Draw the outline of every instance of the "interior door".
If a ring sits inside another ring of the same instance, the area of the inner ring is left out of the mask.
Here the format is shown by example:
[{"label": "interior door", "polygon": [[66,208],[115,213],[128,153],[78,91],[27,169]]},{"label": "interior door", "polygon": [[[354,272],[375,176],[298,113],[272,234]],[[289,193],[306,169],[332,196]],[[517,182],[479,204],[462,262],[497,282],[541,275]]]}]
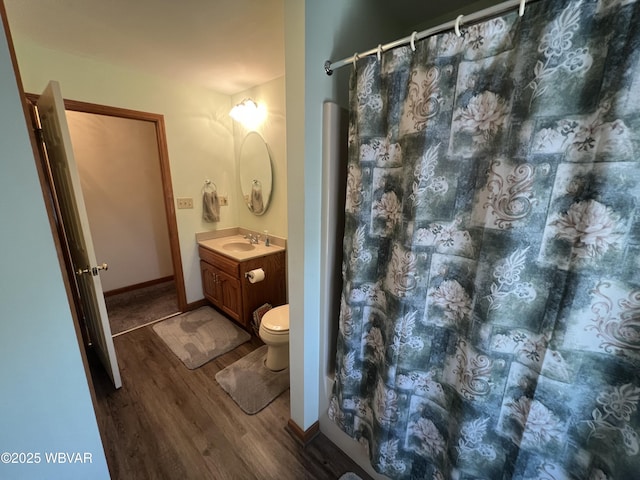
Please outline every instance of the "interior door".
[{"label": "interior door", "polygon": [[96,259],[78,173],[65,114],[64,103],[58,82],[51,81],[38,100],[37,104],[46,152],[53,180],[56,197],[60,207],[60,212],[79,291],[80,303],[91,341],[94,348],[117,389],[122,385],[102,288],[99,271],[107,268],[106,264],[98,265]]}]

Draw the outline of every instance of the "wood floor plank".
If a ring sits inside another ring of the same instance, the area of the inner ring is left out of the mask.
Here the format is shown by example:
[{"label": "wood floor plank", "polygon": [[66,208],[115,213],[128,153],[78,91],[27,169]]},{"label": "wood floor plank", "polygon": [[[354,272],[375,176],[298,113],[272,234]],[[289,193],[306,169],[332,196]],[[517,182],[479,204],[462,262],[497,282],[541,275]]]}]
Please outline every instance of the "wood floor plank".
[{"label": "wood floor plank", "polygon": [[93,358],[91,369],[97,397],[96,413],[111,475],[114,480],[125,479],[217,479],[335,480],[350,470],[365,479],[370,478],[353,461],[321,434],[304,448],[285,429],[289,416],[290,403],[288,390],[255,415],[246,415],[214,379],[216,373],[262,345],[255,336],[250,341],[194,370],[187,369],[149,326],[116,337],[114,341],[124,387],[114,392],[106,374]]}]

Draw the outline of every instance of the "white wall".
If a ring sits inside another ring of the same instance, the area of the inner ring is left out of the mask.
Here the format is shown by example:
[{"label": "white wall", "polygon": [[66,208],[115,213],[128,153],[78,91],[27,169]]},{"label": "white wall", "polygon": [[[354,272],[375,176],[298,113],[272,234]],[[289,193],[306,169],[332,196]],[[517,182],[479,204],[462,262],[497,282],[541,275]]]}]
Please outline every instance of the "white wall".
[{"label": "white wall", "polygon": [[66,111],[68,123],[98,264],[106,261],[110,268],[99,275],[105,292],[173,275],[173,269],[163,194],[155,126],[153,122],[73,111]]},{"label": "white wall", "polygon": [[21,75],[27,92],[40,93],[49,80],[58,80],[63,96],[69,99],[160,114],[164,116],[174,197],[193,197],[195,209],[191,210],[176,210],[180,247],[185,279],[187,302],[193,302],[203,298],[195,234],[207,230],[237,227],[238,202],[230,202],[228,207],[221,207],[221,221],[215,224],[202,221],[201,192],[205,180],[209,178],[215,182],[220,192],[227,192],[230,199],[236,196],[236,171],[232,120],[228,115],[231,105],[231,97],[192,85],[180,84],[139,72],[44,48],[18,36],[14,41]]},{"label": "white wall", "polygon": [[[0,238],[0,338],[0,452],[39,453],[40,463],[6,464],[3,460],[0,464],[0,478],[27,479],[57,478],[74,479],[108,479],[109,475],[66,293],[41,190],[18,87],[9,54],[4,28],[0,23],[0,143],[2,147],[0,158],[0,221],[3,226]],[[59,465],[46,462],[45,452],[86,452],[91,455],[91,463]]]},{"label": "white wall", "polygon": [[307,430],[317,419],[318,385],[318,361],[317,352],[318,332],[317,323],[308,322],[305,313],[306,300],[304,297],[306,284],[305,273],[305,241],[307,228],[305,222],[305,176],[304,137],[305,108],[304,103],[305,81],[304,65],[305,13],[305,2],[294,0],[285,0],[285,21],[286,107],[288,200],[288,290],[290,309],[290,400],[291,418],[302,430]]},{"label": "white wall", "polygon": [[[262,232],[267,229],[270,234],[287,238],[287,171],[285,105],[285,77],[281,77],[274,80],[231,96],[234,105],[246,98],[250,98],[266,107],[267,116],[264,122],[254,129],[265,139],[271,158],[273,181],[271,200],[267,211],[261,216],[253,215],[244,205],[239,180],[235,180],[237,197],[232,199],[238,206],[238,225],[253,231]],[[242,142],[248,130],[238,122],[234,122],[234,132],[235,157],[238,161]]]},{"label": "white wall", "polygon": [[[348,55],[346,48],[351,52],[370,48],[373,41],[377,43],[391,36],[390,27],[384,19],[377,18],[366,0],[343,2],[336,0],[322,2],[285,0],[285,37],[287,93],[287,153],[289,160],[289,291],[291,310],[291,356],[294,360],[291,366],[291,417],[305,431],[319,418],[322,432],[372,474],[374,474],[361,447],[334,426],[326,418],[328,399],[324,372],[327,359],[320,354],[326,350],[328,327],[319,315],[322,310],[320,299],[324,277],[321,240],[322,212],[322,131],[322,110],[324,101],[341,97],[346,104],[348,71],[336,72],[332,78],[324,75],[323,64],[326,59],[338,59]],[[337,48],[338,38],[344,43],[341,50]]]}]

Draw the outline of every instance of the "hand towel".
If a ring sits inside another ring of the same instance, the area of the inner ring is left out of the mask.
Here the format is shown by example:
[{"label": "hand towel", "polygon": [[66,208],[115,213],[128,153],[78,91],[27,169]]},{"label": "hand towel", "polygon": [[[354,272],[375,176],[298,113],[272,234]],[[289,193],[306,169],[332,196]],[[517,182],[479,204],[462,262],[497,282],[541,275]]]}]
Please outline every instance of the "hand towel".
[{"label": "hand towel", "polygon": [[262,192],[261,186],[259,182],[254,181],[252,188],[251,197],[251,210],[255,213],[262,213],[264,209],[263,201]]},{"label": "hand towel", "polygon": [[203,192],[203,220],[207,222],[218,222],[220,219],[220,207],[218,195],[216,191],[212,192]]}]

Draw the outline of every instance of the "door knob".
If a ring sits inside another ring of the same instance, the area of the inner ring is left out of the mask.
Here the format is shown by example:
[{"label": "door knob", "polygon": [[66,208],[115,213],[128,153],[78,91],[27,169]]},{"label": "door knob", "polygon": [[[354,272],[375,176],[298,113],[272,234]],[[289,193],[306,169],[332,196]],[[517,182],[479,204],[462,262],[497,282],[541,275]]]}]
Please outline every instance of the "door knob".
[{"label": "door knob", "polygon": [[91,273],[93,276],[97,276],[99,272],[99,270],[108,270],[108,264],[106,263],[101,264],[101,265],[94,267],[82,269],[77,269],[75,273],[78,275],[82,275],[87,273]]},{"label": "door knob", "polygon": [[108,265],[107,263],[103,263],[100,265],[92,268],[92,274],[93,276],[97,276],[99,272],[99,270],[108,270]]}]

